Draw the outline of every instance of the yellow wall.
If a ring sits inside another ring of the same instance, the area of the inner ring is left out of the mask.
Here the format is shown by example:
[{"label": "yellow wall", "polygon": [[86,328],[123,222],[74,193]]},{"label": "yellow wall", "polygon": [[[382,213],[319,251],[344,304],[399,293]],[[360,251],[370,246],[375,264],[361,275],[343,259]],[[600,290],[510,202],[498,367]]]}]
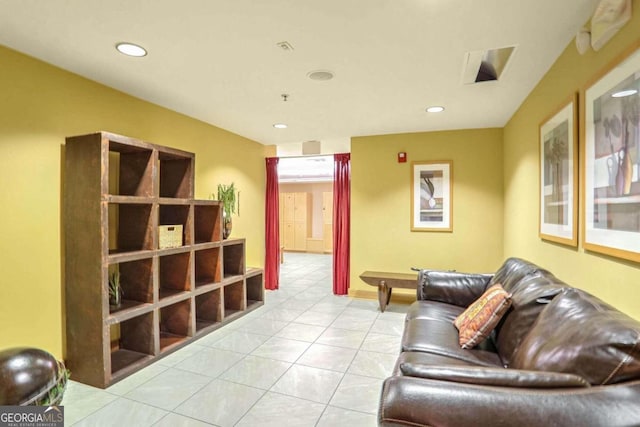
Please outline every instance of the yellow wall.
[{"label": "yellow wall", "polygon": [[[503,184],[502,129],[480,129],[443,132],[403,134],[352,138],[352,164],[351,276],[350,293],[355,296],[375,290],[357,278],[365,270],[409,272],[411,267],[454,269],[459,271],[482,272],[495,270],[502,263],[503,223]],[[411,162],[428,160],[453,160],[453,232],[410,232]],[[397,164],[396,156],[399,151],[407,151],[408,163]]]},{"label": "yellow wall", "polygon": [[33,346],[45,349],[59,357],[63,357],[63,289],[62,280],[61,191],[64,137],[105,130],[196,153],[196,197],[205,199],[217,189],[217,184],[234,182],[240,192],[241,216],[235,217],[232,237],[247,237],[247,265],[262,266],[264,258],[264,146],[242,137],[132,97],[0,46],[0,180],[0,188],[2,236],[0,240],[0,269],[2,276],[0,287],[0,349],[15,346]]},{"label": "yellow wall", "polygon": [[634,17],[618,34],[598,52],[591,50],[582,57],[578,53],[572,41],[543,79],[528,97],[504,129],[505,237],[504,252],[506,256],[520,256],[542,265],[573,286],[582,288],[600,297],[635,318],[640,318],[640,265],[585,252],[582,248],[577,249],[545,242],[538,239],[538,128],[541,121],[558,107],[571,95],[587,85],[613,60],[640,38],[640,0],[633,0]]}]

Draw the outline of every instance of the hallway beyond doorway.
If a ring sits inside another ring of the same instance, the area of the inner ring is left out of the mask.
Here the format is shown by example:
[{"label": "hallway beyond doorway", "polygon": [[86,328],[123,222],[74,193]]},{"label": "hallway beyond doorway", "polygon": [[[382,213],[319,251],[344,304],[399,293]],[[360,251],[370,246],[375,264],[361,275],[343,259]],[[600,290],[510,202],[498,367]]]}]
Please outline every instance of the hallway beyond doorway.
[{"label": "hallway beyond doorway", "polygon": [[327,295],[332,293],[332,254],[326,254],[304,253],[298,252],[284,252],[284,262],[280,266],[280,290],[287,290],[291,288],[306,287],[313,283],[316,288],[327,291],[322,293]]}]

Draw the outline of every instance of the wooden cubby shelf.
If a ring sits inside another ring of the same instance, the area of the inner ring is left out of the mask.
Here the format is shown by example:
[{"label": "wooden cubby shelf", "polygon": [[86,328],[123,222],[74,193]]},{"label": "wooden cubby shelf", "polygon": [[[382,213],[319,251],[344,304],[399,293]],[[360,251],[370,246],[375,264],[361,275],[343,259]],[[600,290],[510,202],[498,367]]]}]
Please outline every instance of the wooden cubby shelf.
[{"label": "wooden cubby shelf", "polygon": [[215,290],[199,295],[195,296],[196,318],[196,331],[199,332],[205,329],[210,328],[215,325],[220,324],[223,320],[221,304],[221,289],[215,289]]},{"label": "wooden cubby shelf", "polygon": [[224,297],[224,317],[228,317],[233,315],[246,309],[245,293],[243,280],[231,283],[223,287]]},{"label": "wooden cubby shelf", "polygon": [[[154,208],[152,204],[133,203],[109,203],[108,208],[109,242],[109,253],[112,254],[154,249],[153,230],[153,216]],[[121,219],[126,217],[126,221]]]},{"label": "wooden cubby shelf", "polygon": [[121,306],[113,309],[110,307],[111,315],[120,311],[129,310],[147,304],[153,304],[153,257],[143,259],[113,264],[108,266],[109,276],[115,273],[119,274],[123,300]]},{"label": "wooden cubby shelf", "polygon": [[[67,138],[64,153],[65,161],[64,188],[65,290],[67,354],[66,361],[74,380],[97,387],[105,388],[192,341],[240,317],[264,303],[262,270],[245,268],[245,239],[222,240],[221,202],[210,200],[193,200],[195,154],[105,132],[91,134]],[[159,225],[182,225],[182,246],[160,249]],[[109,306],[108,283],[110,274],[119,272],[124,302],[117,309]]]},{"label": "wooden cubby shelf", "polygon": [[159,151],[159,164],[158,168],[159,174],[159,196],[170,198],[183,198],[181,199],[193,198],[193,192],[194,170],[193,171],[194,156],[192,153],[188,153],[164,147],[157,147]]},{"label": "wooden cubby shelf", "polygon": [[244,239],[231,239],[223,242],[223,274],[225,279],[234,277],[244,275],[245,271],[245,254]]},{"label": "wooden cubby shelf", "polygon": [[164,352],[185,341],[188,337],[193,335],[193,329],[191,323],[191,300],[189,299],[161,308],[159,315],[159,335],[160,351]]},{"label": "wooden cubby shelf", "polygon": [[196,201],[194,205],[194,217],[195,243],[203,243],[216,242],[222,240],[221,229],[221,210],[219,202],[215,201],[211,201],[207,202],[203,201]]},{"label": "wooden cubby shelf", "polygon": [[222,275],[221,268],[220,247],[215,247],[213,248],[194,251],[195,255],[195,286],[198,287],[211,284],[218,283],[221,281]]},{"label": "wooden cubby shelf", "polygon": [[192,244],[191,231],[191,207],[188,205],[180,205],[170,204],[172,205],[159,204],[159,225],[182,225],[183,229],[182,236],[182,245],[187,246]]},{"label": "wooden cubby shelf", "polygon": [[246,308],[251,309],[256,308],[264,304],[264,282],[262,269],[249,268],[247,269],[245,281],[246,283]]},{"label": "wooden cubby shelf", "polygon": [[163,256],[159,257],[159,298],[162,299],[171,297],[191,290],[190,258],[192,254],[189,252],[178,253],[178,254]]},{"label": "wooden cubby shelf", "polygon": [[154,157],[154,152],[150,147],[140,146],[134,143],[121,143],[114,141],[110,141],[108,145],[109,154],[108,161],[108,165],[110,177],[109,183],[108,194],[127,196],[152,197],[154,193],[153,188],[153,178],[152,174]]},{"label": "wooden cubby shelf", "polygon": [[111,336],[110,343],[116,343],[111,348],[111,375],[116,375],[125,371],[132,371],[143,366],[145,362],[150,360],[154,354],[154,343],[152,331],[153,331],[153,313],[147,313],[122,322],[115,325],[111,326]]}]

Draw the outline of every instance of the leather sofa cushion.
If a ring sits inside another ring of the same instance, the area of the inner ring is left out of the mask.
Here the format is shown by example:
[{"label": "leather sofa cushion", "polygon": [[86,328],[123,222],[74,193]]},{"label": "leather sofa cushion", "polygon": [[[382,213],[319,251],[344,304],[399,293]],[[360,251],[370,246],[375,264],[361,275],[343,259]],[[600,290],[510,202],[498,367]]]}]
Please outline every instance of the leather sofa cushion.
[{"label": "leather sofa cushion", "polygon": [[541,312],[551,300],[563,290],[570,287],[557,279],[549,273],[545,274],[536,273],[521,280],[518,286],[513,287],[511,299],[512,303],[511,308],[496,329],[496,346],[505,367],[510,366],[515,352],[522,341],[532,327]]},{"label": "leather sofa cushion", "polygon": [[593,296],[575,289],[570,289],[564,291],[553,299],[540,314],[536,322],[515,353],[511,367],[518,369],[554,371],[579,375],[594,385],[612,384],[640,378],[640,323]]},{"label": "leather sofa cushion", "polygon": [[538,371],[529,371],[513,369],[459,366],[450,366],[446,365],[436,366],[405,362],[400,365],[400,370],[404,375],[436,380],[491,386],[537,388],[565,388],[590,387],[589,383],[583,378],[573,374]]},{"label": "leather sofa cushion", "polygon": [[465,308],[441,302],[426,300],[428,301],[416,301],[410,306],[405,319],[408,320],[421,318],[424,319],[428,319],[445,322],[446,323],[452,323],[458,315],[459,316],[465,309]]},{"label": "leather sofa cushion", "polygon": [[436,354],[420,352],[413,352],[409,351],[400,353],[395,366],[393,375],[403,375],[399,367],[403,364],[410,364],[428,366],[438,366],[445,365],[450,366],[473,367],[479,366],[476,364],[471,362]]},{"label": "leather sofa cushion", "polygon": [[484,366],[502,366],[501,360],[496,352],[495,348],[490,340],[486,340],[477,347],[473,349],[461,349],[458,340],[458,332],[452,322],[445,322],[429,319],[418,319],[409,320],[406,322],[401,344],[402,351],[412,351],[430,353],[464,361],[474,364]]},{"label": "leather sofa cushion", "polygon": [[552,389],[508,388],[475,385],[448,381],[431,380],[407,376],[393,376],[384,381],[378,415],[378,426],[389,427],[429,426],[448,427],[472,426],[476,427],[553,426],[580,427],[638,426],[640,382],[611,387],[585,387],[574,389],[561,388],[556,390]]}]

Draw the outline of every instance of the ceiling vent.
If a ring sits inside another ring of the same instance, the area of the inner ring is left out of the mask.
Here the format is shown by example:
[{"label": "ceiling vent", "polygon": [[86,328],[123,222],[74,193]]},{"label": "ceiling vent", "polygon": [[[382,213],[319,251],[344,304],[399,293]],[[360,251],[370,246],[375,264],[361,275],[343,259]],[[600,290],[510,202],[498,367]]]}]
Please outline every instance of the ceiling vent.
[{"label": "ceiling vent", "polygon": [[502,48],[467,52],[465,56],[465,63],[463,79],[463,84],[471,84],[489,81],[495,81],[500,79],[515,49],[515,46]]},{"label": "ceiling vent", "polygon": [[317,140],[313,140],[311,141],[306,141],[302,143],[302,154],[305,155],[319,155],[321,152],[321,142]]},{"label": "ceiling vent", "polygon": [[293,46],[287,41],[280,41],[282,42],[278,42],[276,45],[284,51],[286,51],[290,52],[294,50]]}]

